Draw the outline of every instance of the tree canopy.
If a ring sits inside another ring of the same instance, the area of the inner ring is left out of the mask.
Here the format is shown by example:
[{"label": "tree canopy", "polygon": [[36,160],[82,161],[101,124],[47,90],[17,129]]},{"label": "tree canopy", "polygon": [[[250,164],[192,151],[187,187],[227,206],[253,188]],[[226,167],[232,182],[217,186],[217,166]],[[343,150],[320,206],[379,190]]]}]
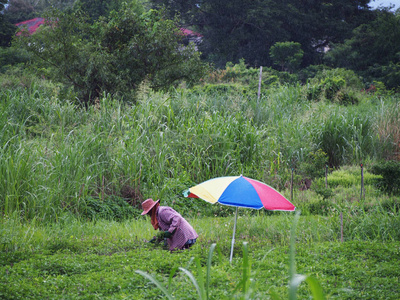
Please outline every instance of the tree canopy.
[{"label": "tree canopy", "polygon": [[4,8],[5,4],[7,4],[7,0],[0,0],[0,47],[6,47],[10,46],[12,38],[17,28],[11,23],[7,16],[5,16],[2,12]]},{"label": "tree canopy", "polygon": [[391,13],[386,9],[377,11],[377,18],[369,23],[363,24],[353,30],[352,36],[340,44],[332,44],[332,50],[327,53],[325,59],[326,63],[332,66],[352,69],[372,81],[372,78],[378,79],[384,82],[391,88],[398,86],[400,67],[399,61],[400,55],[400,15]]},{"label": "tree canopy", "polygon": [[352,30],[374,16],[368,8],[369,0],[330,0],[326,1],[310,0],[226,0],[219,1],[205,0],[200,2],[193,0],[151,0],[154,7],[166,7],[170,15],[180,14],[185,26],[192,26],[204,36],[204,42],[200,48],[207,59],[214,62],[218,66],[223,66],[227,61],[238,62],[242,57],[250,65],[273,65],[268,53],[271,46],[277,42],[291,41],[300,43],[304,52],[303,65],[320,63],[323,55],[323,48],[334,42],[341,42],[350,35]]},{"label": "tree canopy", "polygon": [[189,83],[196,81],[203,75],[207,65],[200,62],[199,53],[195,51],[192,46],[184,47],[179,43],[182,37],[174,21],[166,19],[162,12],[154,10],[144,11],[139,8],[135,10],[125,5],[121,10],[111,12],[109,17],[89,22],[89,17],[80,10],[62,12],[55,10],[46,16],[46,24],[34,35],[25,34],[20,40],[21,45],[38,59],[37,64],[49,68],[48,76],[73,87],[79,94],[81,99],[86,103],[90,102],[103,93],[110,93],[116,96],[128,98],[143,80],[148,80],[153,89],[164,89],[181,80],[185,80]]},{"label": "tree canopy", "polygon": [[[308,74],[307,70],[317,65],[351,69],[370,83],[375,80],[381,81],[388,87],[398,87],[400,80],[400,45],[399,12],[393,12],[391,7],[372,10],[368,5],[372,0],[222,0],[218,1],[210,0],[197,1],[193,0],[117,0],[9,0],[7,9],[3,9],[0,15],[0,46],[9,46],[16,29],[9,21],[23,21],[32,17],[45,17],[44,11],[49,8],[59,8],[59,21],[49,21],[53,29],[37,37],[25,37],[32,40],[37,39],[38,43],[30,45],[30,52],[43,59],[42,65],[53,65],[52,72],[45,74],[71,84],[82,93],[83,98],[90,99],[101,91],[116,93],[118,87],[123,94],[137,86],[136,80],[146,78],[156,88],[164,88],[168,82],[176,82],[176,77],[191,81],[201,73],[195,66],[201,67],[200,60],[213,63],[217,68],[224,68],[228,62],[236,64],[243,60],[248,67],[264,66],[291,72],[306,70],[301,74]],[[195,31],[199,53],[183,47],[178,27]],[[109,24],[115,24],[119,28],[126,26],[125,22],[135,22],[123,34]],[[144,15],[151,15],[160,10],[158,20],[152,18],[148,24]],[[138,51],[134,54],[143,61],[152,60],[145,64],[131,58],[127,53]],[[157,26],[156,34],[149,31],[147,26]],[[73,52],[66,53],[63,62],[61,52],[69,50]],[[177,56],[152,55],[160,52]],[[124,41],[124,45],[112,37],[117,36]],[[140,47],[132,48],[130,43],[138,43]],[[0,0],[0,8],[4,8],[5,0]],[[57,23],[57,28],[65,27],[64,32],[55,29]],[[128,65],[136,72],[126,71]],[[126,63],[116,63],[129,57]],[[58,49],[60,53],[52,53],[53,49]],[[133,15],[126,16],[129,9]],[[61,42],[56,45],[51,39]],[[119,48],[107,40],[113,41]],[[169,61],[172,67],[164,62]]]}]

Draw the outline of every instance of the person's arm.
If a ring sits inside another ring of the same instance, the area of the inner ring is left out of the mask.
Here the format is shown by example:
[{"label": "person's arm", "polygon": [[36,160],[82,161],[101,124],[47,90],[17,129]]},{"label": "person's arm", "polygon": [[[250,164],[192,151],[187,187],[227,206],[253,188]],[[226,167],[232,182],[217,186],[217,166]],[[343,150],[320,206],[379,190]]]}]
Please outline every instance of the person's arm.
[{"label": "person's arm", "polygon": [[161,214],[159,215],[162,220],[167,224],[169,224],[168,232],[172,235],[175,231],[178,227],[179,228],[182,218],[182,216],[174,210],[172,208],[168,208],[168,209],[163,210]]}]

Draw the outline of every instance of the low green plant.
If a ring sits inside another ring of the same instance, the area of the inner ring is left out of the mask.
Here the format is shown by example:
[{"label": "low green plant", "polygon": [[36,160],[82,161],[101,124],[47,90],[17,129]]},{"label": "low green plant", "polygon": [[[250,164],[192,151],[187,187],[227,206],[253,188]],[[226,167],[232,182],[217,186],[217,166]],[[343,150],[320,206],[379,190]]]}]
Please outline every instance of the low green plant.
[{"label": "low green plant", "polygon": [[[296,236],[295,232],[300,214],[301,213],[296,213],[294,222],[291,229],[289,271],[290,272],[289,293],[289,299],[294,300],[297,298],[296,294],[298,288],[303,281],[307,282],[310,288],[313,298],[317,300],[326,299],[320,283],[315,277],[311,276],[296,274],[295,259],[295,244]],[[198,298],[199,300],[210,299],[210,275],[212,256],[216,244],[212,244],[209,251],[207,263],[207,272],[205,278],[205,284],[200,262],[198,258],[194,258],[197,270],[198,277],[197,278],[187,269],[179,267],[179,268],[192,282],[197,292]],[[254,295],[253,284],[251,277],[251,265],[249,259],[248,247],[246,241],[243,244],[243,257],[242,278],[237,285],[233,292],[226,298],[233,299],[253,299]],[[168,299],[175,299],[171,292],[158,280],[153,276],[138,269],[136,272],[146,278],[160,289]],[[269,293],[273,299],[282,299],[277,293],[272,290]],[[169,278],[168,286],[171,286],[171,280],[176,272],[176,268],[171,271]],[[240,290],[242,291],[238,296],[237,292]]]},{"label": "low green plant", "polygon": [[[212,257],[216,244],[212,244],[209,251],[206,268],[206,274],[204,277],[199,258],[192,258],[195,262],[197,273],[197,278],[187,269],[180,267],[179,268],[192,282],[197,292],[198,299],[202,300],[206,300],[210,299],[210,295],[211,265]],[[251,267],[249,259],[248,246],[246,242],[243,243],[243,259],[242,278],[237,285],[229,298],[251,299],[252,290],[251,287],[251,279],[250,275],[251,271]],[[138,269],[136,273],[140,274],[156,285],[166,296],[169,299],[175,299],[165,286],[153,276]],[[177,269],[176,268],[171,271],[169,278],[168,286],[171,286],[171,281]],[[241,290],[240,296],[236,293]]]},{"label": "low green plant", "polygon": [[[346,166],[340,169],[335,170],[328,174],[327,179],[328,187],[331,188],[341,187],[345,187],[361,186],[361,168],[358,166]],[[364,168],[363,173],[364,186],[368,185],[373,186],[381,177],[381,175],[375,174],[372,173],[371,168]],[[320,189],[325,187],[325,178],[319,178],[312,184],[316,189]]]},{"label": "low green plant", "polygon": [[[192,282],[198,294],[198,299],[204,299],[208,300],[210,292],[210,281],[211,265],[212,257],[216,244],[212,244],[209,251],[207,263],[207,270],[204,283],[204,278],[202,274],[202,269],[200,263],[199,258],[194,259],[196,266],[198,274],[197,280],[192,273],[188,270],[184,268],[180,267],[179,268]],[[146,278],[151,282],[155,284],[164,294],[168,299],[175,299],[172,294],[168,289],[164,287],[164,285],[153,276],[147,273],[140,270],[136,270],[136,272]],[[172,269],[169,277],[169,281],[168,286],[171,286],[171,281],[177,269],[177,268]]]}]

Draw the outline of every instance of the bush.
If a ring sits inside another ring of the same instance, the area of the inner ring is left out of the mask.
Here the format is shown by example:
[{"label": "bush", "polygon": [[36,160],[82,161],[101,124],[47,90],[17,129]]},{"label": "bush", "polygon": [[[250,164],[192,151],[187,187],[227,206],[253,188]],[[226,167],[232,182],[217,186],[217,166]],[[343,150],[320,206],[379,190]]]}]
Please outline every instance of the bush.
[{"label": "bush", "polygon": [[345,90],[339,90],[337,93],[335,99],[334,97],[334,102],[338,103],[339,105],[343,105],[345,106],[350,105],[354,105],[359,103],[359,99],[358,98],[354,92],[350,90],[349,91]]},{"label": "bush", "polygon": [[83,213],[83,217],[93,220],[100,219],[112,220],[117,221],[121,221],[129,219],[135,216],[140,215],[141,210],[133,207],[127,203],[125,199],[119,197],[113,196],[109,196],[103,200],[96,198],[88,197],[85,202],[86,204],[86,209],[79,210]]},{"label": "bush", "polygon": [[316,73],[315,78],[316,79],[310,80],[316,82],[327,80],[325,79],[330,78],[341,78],[345,83],[344,87],[346,87],[356,89],[362,89],[363,87],[362,80],[361,82],[360,78],[354,71],[342,68],[328,69],[327,70],[326,68]]},{"label": "bush", "polygon": [[327,163],[328,163],[328,158],[327,153],[326,153],[320,149],[316,150],[318,151],[310,152],[305,162],[302,162],[299,167],[299,171],[298,171],[302,176],[309,177],[313,179],[324,176]]},{"label": "bush", "polygon": [[324,199],[320,199],[320,200],[309,201],[300,207],[303,215],[304,214],[318,215],[322,215],[324,216],[329,214],[331,210],[335,209],[335,208],[332,202],[328,200]]},{"label": "bush", "polygon": [[382,191],[389,194],[394,195],[400,195],[400,162],[396,161],[386,161],[386,162],[373,166],[371,170],[373,174],[381,175],[382,177],[377,179],[377,187]]},{"label": "bush", "polygon": [[222,94],[227,95],[238,94],[242,94],[244,95],[248,93],[248,88],[237,84],[232,84],[226,83],[224,84],[206,84],[202,86],[196,86],[190,90],[192,91],[192,92],[199,95],[203,94],[212,95],[217,95]]},{"label": "bush", "polygon": [[327,188],[316,188],[315,191],[318,195],[322,196],[323,200],[326,200],[334,196],[334,194],[332,190],[333,189]]},{"label": "bush", "polygon": [[343,105],[358,104],[359,100],[354,91],[362,88],[362,84],[360,80],[354,72],[346,69],[324,69],[316,73],[314,78],[311,79],[307,87],[306,94],[307,99],[311,101],[319,101],[323,99]]},{"label": "bush", "polygon": [[395,213],[399,213],[400,211],[400,204],[399,200],[395,199],[387,199],[381,203],[381,206],[384,211]]}]

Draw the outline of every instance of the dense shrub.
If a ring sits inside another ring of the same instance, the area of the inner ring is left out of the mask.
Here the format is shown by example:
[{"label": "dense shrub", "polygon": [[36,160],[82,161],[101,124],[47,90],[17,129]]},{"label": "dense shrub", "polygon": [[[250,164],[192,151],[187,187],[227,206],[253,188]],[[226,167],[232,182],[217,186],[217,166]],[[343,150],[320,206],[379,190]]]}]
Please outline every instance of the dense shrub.
[{"label": "dense shrub", "polygon": [[299,207],[301,210],[303,215],[321,215],[325,216],[330,214],[330,213],[335,207],[335,205],[331,201],[326,198],[330,198],[329,197],[325,197],[321,195],[322,199],[315,200],[304,203]]},{"label": "dense shrub", "polygon": [[82,216],[91,220],[102,219],[110,220],[121,221],[140,215],[141,210],[135,208],[128,204],[126,200],[122,198],[114,196],[108,196],[103,200],[98,198],[88,197],[85,201],[86,205],[86,209],[82,210]]},{"label": "dense shrub", "polygon": [[212,95],[223,95],[242,94],[244,95],[248,93],[248,87],[243,86],[236,84],[232,84],[227,83],[223,84],[207,84],[200,86],[196,86],[190,90],[192,91],[192,92],[199,95],[201,94]]},{"label": "dense shrub", "polygon": [[371,171],[375,174],[381,175],[382,177],[377,179],[377,187],[384,192],[394,195],[400,195],[400,162],[396,161],[387,161],[380,164],[377,164],[372,167]]},{"label": "dense shrub", "polygon": [[325,173],[326,166],[328,162],[328,158],[327,153],[326,153],[320,149],[316,150],[318,151],[310,152],[305,161],[301,163],[298,169],[298,173],[306,177],[315,178],[322,177],[326,174]]}]

